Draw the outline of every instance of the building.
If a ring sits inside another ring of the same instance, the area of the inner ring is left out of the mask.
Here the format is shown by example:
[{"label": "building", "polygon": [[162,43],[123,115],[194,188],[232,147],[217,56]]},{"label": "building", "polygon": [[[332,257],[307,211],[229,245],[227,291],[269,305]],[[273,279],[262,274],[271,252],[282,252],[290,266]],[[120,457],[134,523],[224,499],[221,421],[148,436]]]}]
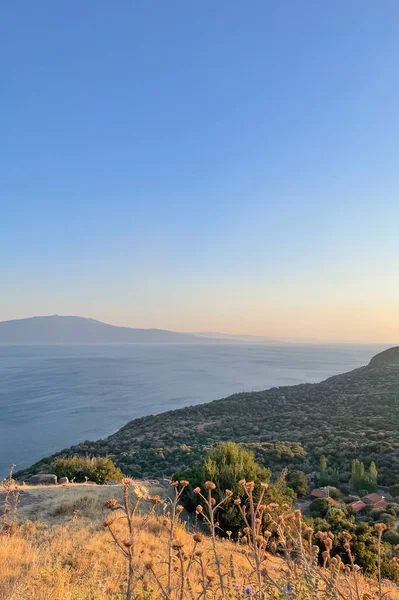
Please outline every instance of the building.
[{"label": "building", "polygon": [[381,494],[375,493],[370,493],[362,498],[362,500],[366,505],[370,505],[374,507],[375,508],[385,508],[386,504],[387,504],[384,496],[379,495]]},{"label": "building", "polygon": [[336,500],[333,498],[329,497],[325,499],[329,502],[329,503],[332,507],[333,506],[337,508],[340,508],[340,503]]},{"label": "building", "polygon": [[367,505],[362,500],[358,500],[349,504],[348,503],[348,507],[352,509],[355,514],[357,514],[364,510],[364,509]]},{"label": "building", "polygon": [[325,488],[317,488],[311,491],[311,498],[315,499],[320,498],[329,498],[330,496],[330,492],[328,487],[323,487]]},{"label": "building", "polygon": [[362,498],[349,504],[348,503],[348,508],[351,508],[355,514],[363,513],[367,506],[374,508],[383,508],[387,505],[385,498],[379,494],[375,493],[370,493]]}]

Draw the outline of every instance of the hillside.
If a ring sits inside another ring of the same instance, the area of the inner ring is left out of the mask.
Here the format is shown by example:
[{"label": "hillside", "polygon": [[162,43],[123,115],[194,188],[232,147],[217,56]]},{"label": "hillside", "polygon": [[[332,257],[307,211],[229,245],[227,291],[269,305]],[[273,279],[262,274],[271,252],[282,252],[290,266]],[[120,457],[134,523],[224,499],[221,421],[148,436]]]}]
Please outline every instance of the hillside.
[{"label": "hillside", "polygon": [[0,322],[0,344],[59,344],[67,343],[80,344],[127,343],[200,343],[205,340],[192,335],[157,329],[137,329],[110,325],[93,319],[74,316],[63,316],[53,315]]},{"label": "hillside", "polygon": [[[253,567],[253,546],[243,537],[239,543],[215,537],[214,545],[207,526],[200,519],[190,523],[177,508],[180,493],[171,488],[146,488],[142,482],[127,480],[124,486],[96,486],[74,485],[36,488],[12,486],[8,501],[12,509],[4,512],[6,489],[0,487],[0,598],[10,600],[121,600],[129,598],[140,600],[189,600],[196,598],[276,599],[311,598],[315,600],[364,600],[374,598],[399,600],[398,587],[392,582],[383,579],[380,592],[377,581],[347,567],[344,572],[343,564],[334,557],[324,570],[317,566],[317,536],[311,537],[312,529],[305,527],[297,514],[285,509],[283,520],[277,520],[280,513],[271,504],[268,525],[273,534],[257,523],[257,534],[259,565],[256,571]],[[278,555],[273,544],[289,537],[284,554]],[[131,514],[129,527],[123,511],[124,506],[140,508]],[[301,563],[294,566],[297,548],[301,548]],[[129,594],[128,579],[135,595]],[[164,510],[173,510],[171,519]],[[225,586],[225,593],[221,593],[221,585]]]},{"label": "hillside", "polygon": [[[194,406],[133,420],[108,438],[94,442],[85,441],[60,453],[66,455],[111,455],[125,473],[137,477],[162,477],[192,465],[203,456],[205,447],[221,441],[231,440],[249,445],[255,452],[258,461],[275,469],[287,466],[309,472],[318,468],[320,456],[324,453],[330,467],[339,469],[342,480],[349,480],[351,460],[357,457],[368,465],[373,459],[377,464],[381,484],[390,485],[399,481],[399,351],[392,349],[373,358],[369,365],[342,375],[332,377],[320,383],[274,388],[259,392],[238,394],[206,404]],[[19,477],[27,477],[30,473],[47,470],[50,457],[19,473]]]}]

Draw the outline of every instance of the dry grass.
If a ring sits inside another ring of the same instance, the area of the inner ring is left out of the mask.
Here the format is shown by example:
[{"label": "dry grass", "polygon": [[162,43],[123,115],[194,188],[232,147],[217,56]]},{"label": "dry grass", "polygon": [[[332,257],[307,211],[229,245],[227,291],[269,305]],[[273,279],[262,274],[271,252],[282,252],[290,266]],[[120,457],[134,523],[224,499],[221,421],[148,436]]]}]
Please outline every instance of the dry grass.
[{"label": "dry grass", "polygon": [[[77,518],[64,525],[56,524],[49,526],[42,523],[25,523],[14,535],[2,537],[0,545],[0,598],[10,600],[102,600],[125,597],[127,568],[125,560],[102,526],[84,527]],[[156,583],[146,567],[151,562],[156,564],[158,576],[166,578],[167,566],[168,532],[163,524],[164,518],[154,517],[148,520],[144,517],[135,517],[135,550],[134,567],[138,574],[134,592],[142,599],[145,591],[152,592],[153,597],[160,597]],[[219,542],[220,551],[225,567],[229,569],[229,554],[233,554],[238,576],[244,580],[248,569],[245,557],[233,543]],[[189,548],[192,544],[192,537],[181,524],[175,531],[175,538]],[[279,559],[270,556],[270,567],[276,575],[282,564]],[[211,551],[210,541],[206,539],[201,545],[205,556]],[[123,524],[116,528],[123,535]],[[166,563],[161,564],[159,557]]]},{"label": "dry grass", "polygon": [[[31,505],[21,500],[22,517],[40,508],[40,515],[46,518],[47,523],[27,521],[4,529],[0,537],[0,598],[6,600],[121,600],[126,598],[128,563],[126,549],[131,553],[132,579],[132,598],[143,600],[218,600],[223,597],[239,600],[250,596],[264,600],[316,600],[320,599],[345,600],[399,599],[397,587],[382,585],[382,597],[375,582],[368,581],[357,573],[358,596],[350,592],[344,577],[353,584],[354,573],[335,577],[335,591],[328,589],[332,571],[329,567],[322,569],[312,567],[312,577],[317,574],[319,591],[310,593],[304,578],[304,563],[299,565],[270,554],[262,542],[257,558],[268,573],[261,576],[265,584],[260,593],[256,589],[258,575],[253,568],[253,549],[250,532],[246,534],[247,542],[240,544],[206,535],[195,537],[179,519],[179,487],[166,508],[162,503],[146,502],[161,513],[139,515],[134,485],[128,484],[128,507],[131,512],[132,542],[128,536],[127,521],[123,512],[126,487],[74,486],[59,488],[36,488],[23,491],[30,495]],[[111,513],[102,506],[110,496],[116,497]],[[118,547],[109,532],[110,528],[123,549]],[[221,573],[225,592],[222,592],[219,579]],[[291,594],[288,583],[294,587],[296,594]],[[168,569],[172,572],[168,590]],[[106,528],[103,523],[105,511],[107,515]],[[270,581],[276,581],[277,587],[270,586]]]},{"label": "dry grass", "polygon": [[[44,521],[49,524],[58,523],[63,523],[67,520],[72,518],[77,509],[80,513],[80,517],[86,521],[102,521],[107,511],[104,507],[106,501],[115,494],[121,496],[122,492],[122,484],[111,486],[106,485],[78,484],[71,484],[59,486],[40,485],[34,486],[22,486],[13,483],[12,490],[19,493],[18,508],[18,521],[27,520]],[[6,493],[6,489],[0,486],[0,514],[3,514],[3,509]],[[152,485],[148,490],[153,494],[165,494],[165,488]]]}]

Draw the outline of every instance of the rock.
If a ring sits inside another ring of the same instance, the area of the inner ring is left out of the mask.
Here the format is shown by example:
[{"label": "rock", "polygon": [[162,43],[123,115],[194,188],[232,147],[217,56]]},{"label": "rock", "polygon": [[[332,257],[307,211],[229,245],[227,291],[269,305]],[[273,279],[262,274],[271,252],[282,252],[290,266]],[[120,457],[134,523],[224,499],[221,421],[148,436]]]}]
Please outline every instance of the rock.
[{"label": "rock", "polygon": [[84,483],[92,485],[97,485],[96,482],[89,480],[88,480]]},{"label": "rock", "polygon": [[54,474],[39,474],[31,476],[28,482],[31,485],[56,485],[57,483],[57,476]]},{"label": "rock", "polygon": [[61,485],[69,484],[69,480],[68,477],[61,477],[58,482],[60,486]]},{"label": "rock", "polygon": [[116,485],[119,483],[115,480],[108,480],[110,481],[106,481],[106,485]]}]

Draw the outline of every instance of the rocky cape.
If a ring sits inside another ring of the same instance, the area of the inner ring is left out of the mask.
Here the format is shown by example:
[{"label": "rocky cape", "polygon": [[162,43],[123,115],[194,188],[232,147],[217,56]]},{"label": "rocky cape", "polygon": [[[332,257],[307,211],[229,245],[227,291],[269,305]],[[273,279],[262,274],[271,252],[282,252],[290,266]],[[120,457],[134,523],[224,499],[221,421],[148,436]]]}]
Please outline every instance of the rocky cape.
[{"label": "rocky cape", "polygon": [[[284,467],[302,470],[307,473],[317,470],[321,455],[326,455],[329,468],[338,470],[342,480],[349,481],[351,462],[355,457],[369,464],[374,459],[378,468],[381,483],[390,485],[399,481],[399,346],[376,355],[368,365],[344,374],[332,377],[320,383],[280,387],[258,392],[236,394],[224,399],[133,420],[108,438],[94,442],[87,441],[62,451],[58,455],[84,455],[110,456],[125,473],[137,477],[162,477],[194,465],[202,459],[207,448],[221,441],[232,440],[243,444],[252,449],[261,464],[280,470]],[[23,477],[40,472],[47,472],[53,458],[49,456],[18,475]]]}]

